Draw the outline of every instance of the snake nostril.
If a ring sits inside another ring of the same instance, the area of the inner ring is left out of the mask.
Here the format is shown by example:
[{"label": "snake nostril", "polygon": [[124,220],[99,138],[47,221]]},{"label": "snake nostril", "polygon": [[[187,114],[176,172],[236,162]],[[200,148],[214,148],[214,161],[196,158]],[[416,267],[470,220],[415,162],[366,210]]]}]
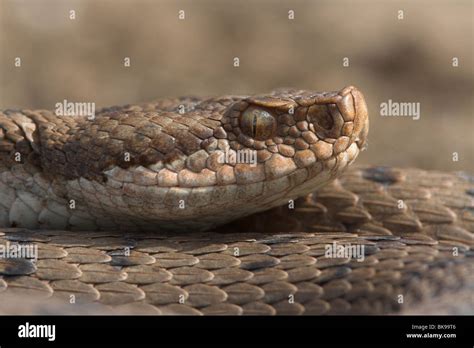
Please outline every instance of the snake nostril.
[{"label": "snake nostril", "polygon": [[334,125],[334,121],[328,108],[327,105],[314,105],[309,108],[308,113],[308,122],[312,123],[315,126],[316,130],[325,131],[330,131]]}]

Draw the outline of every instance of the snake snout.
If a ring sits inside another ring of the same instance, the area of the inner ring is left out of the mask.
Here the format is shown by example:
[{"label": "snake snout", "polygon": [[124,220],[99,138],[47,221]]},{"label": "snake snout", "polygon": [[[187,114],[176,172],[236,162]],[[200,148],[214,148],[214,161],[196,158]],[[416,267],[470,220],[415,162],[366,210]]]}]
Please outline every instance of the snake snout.
[{"label": "snake snout", "polygon": [[351,92],[354,102],[355,112],[353,137],[356,142],[361,149],[365,148],[369,127],[368,108],[365,99],[363,95],[359,90],[354,87]]},{"label": "snake snout", "polygon": [[362,95],[355,87],[349,86],[327,97],[315,102],[316,103],[308,108],[308,122],[314,127],[314,131],[320,140],[335,139],[342,137],[350,138],[348,144],[356,141],[367,119],[366,105]]},{"label": "snake snout", "polygon": [[337,108],[343,118],[344,122],[343,126],[341,127],[339,136],[350,136],[350,142],[356,142],[359,148],[364,148],[368,132],[368,114],[367,105],[363,95],[355,86],[347,86],[338,93],[342,98],[337,101]]}]

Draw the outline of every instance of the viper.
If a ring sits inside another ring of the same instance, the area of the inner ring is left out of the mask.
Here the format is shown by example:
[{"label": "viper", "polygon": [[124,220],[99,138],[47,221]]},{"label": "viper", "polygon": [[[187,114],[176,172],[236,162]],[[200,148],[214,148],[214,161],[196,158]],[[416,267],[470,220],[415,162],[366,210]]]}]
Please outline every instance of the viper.
[{"label": "viper", "polygon": [[[101,109],[95,116],[62,116],[46,110],[5,110],[0,113],[0,236],[5,242],[33,243],[38,246],[38,260],[14,258],[0,260],[1,290],[6,294],[27,293],[60,302],[74,294],[79,303],[94,303],[98,311],[205,314],[328,314],[414,312],[452,312],[473,310],[474,263],[471,248],[474,244],[473,179],[468,174],[381,167],[348,167],[367,145],[368,113],[364,96],[353,86],[332,93],[282,88],[263,95],[204,98],[189,97],[161,99],[154,102]],[[340,245],[343,253],[326,253]],[[346,250],[354,250],[364,255],[352,255]],[[33,303],[26,311],[36,311]]]}]

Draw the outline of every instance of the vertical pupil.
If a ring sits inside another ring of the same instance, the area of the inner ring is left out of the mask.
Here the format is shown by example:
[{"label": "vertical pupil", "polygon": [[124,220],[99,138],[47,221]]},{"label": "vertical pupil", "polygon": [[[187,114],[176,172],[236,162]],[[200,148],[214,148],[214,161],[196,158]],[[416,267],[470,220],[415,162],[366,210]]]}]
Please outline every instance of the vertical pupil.
[{"label": "vertical pupil", "polygon": [[271,137],[276,130],[277,126],[276,119],[267,111],[254,108],[249,108],[241,115],[239,121],[240,129],[242,133],[257,140],[265,140]]},{"label": "vertical pupil", "polygon": [[257,133],[257,116],[254,112],[253,116],[252,133],[254,138],[256,137]]}]

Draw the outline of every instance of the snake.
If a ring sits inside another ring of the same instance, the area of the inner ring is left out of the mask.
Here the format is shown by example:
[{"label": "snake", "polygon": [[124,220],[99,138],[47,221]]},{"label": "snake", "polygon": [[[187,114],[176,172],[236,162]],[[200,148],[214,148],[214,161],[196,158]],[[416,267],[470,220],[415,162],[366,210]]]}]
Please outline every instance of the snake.
[{"label": "snake", "polygon": [[378,166],[350,166],[367,144],[369,121],[366,100],[357,87],[349,86],[338,91],[324,92],[287,88],[256,95],[164,98],[147,103],[102,108],[92,116],[76,113],[66,115],[50,110],[7,109],[0,112],[0,250],[35,247],[35,257],[0,257],[0,313],[8,313],[76,313],[110,313],[216,315],[443,313],[474,313],[474,177],[464,172],[448,172]]}]

